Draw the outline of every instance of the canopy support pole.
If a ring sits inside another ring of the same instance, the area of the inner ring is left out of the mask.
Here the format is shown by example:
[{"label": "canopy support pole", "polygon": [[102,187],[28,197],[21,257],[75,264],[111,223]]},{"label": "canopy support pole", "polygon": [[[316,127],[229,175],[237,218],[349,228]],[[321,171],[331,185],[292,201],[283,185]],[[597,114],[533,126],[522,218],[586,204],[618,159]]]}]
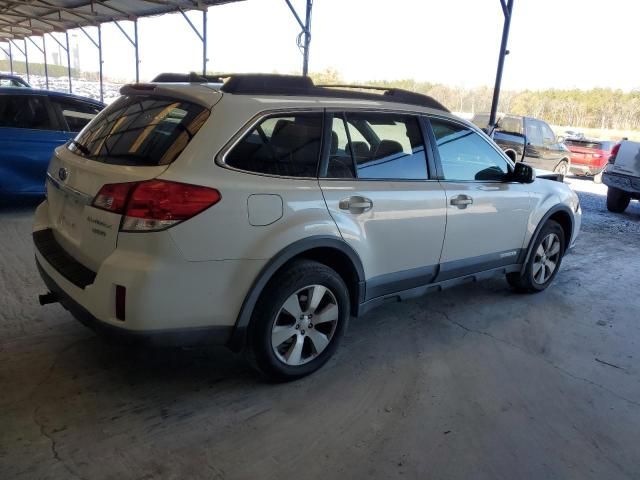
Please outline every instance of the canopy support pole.
[{"label": "canopy support pole", "polygon": [[42,48],[34,41],[32,37],[27,37],[32,44],[43,54],[44,59],[44,63],[45,79],[46,89],[49,90],[49,86],[48,67],[46,55],[46,45],[45,38],[44,34],[42,38],[43,40],[43,44]]},{"label": "canopy support pole", "polygon": [[30,83],[29,80],[29,70],[27,52],[27,48],[26,37],[24,40],[24,50],[16,43],[12,40],[10,38],[9,42],[11,47],[11,43],[25,58],[25,66],[27,77],[27,82]]},{"label": "canopy support pole", "polygon": [[488,126],[488,132],[492,137],[496,123],[496,118],[499,100],[501,85],[505,57],[509,54],[509,50],[507,49],[508,39],[513,8],[514,0],[500,0],[504,16],[504,23],[496,76],[491,109]]},{"label": "canopy support pole", "polygon": [[9,49],[8,50],[3,47],[0,47],[1,50],[7,55],[9,62],[10,66],[11,74],[13,74],[12,62],[11,55],[11,45],[9,42],[8,45]]},{"label": "canopy support pole", "polygon": [[69,93],[72,93],[72,79],[71,60],[70,53],[69,38],[68,31],[65,31],[66,49],[67,60],[68,74],[69,89]]},{"label": "canopy support pole", "polygon": [[14,72],[13,63],[13,55],[11,42],[9,42],[9,58],[11,74],[15,73]]},{"label": "canopy support pole", "polygon": [[298,47],[301,48],[303,56],[303,76],[308,76],[309,52],[311,37],[311,17],[313,4],[313,0],[306,0],[306,8],[305,21],[303,22],[301,18],[289,0],[285,0],[295,19],[302,29],[302,31],[299,35],[297,41]]},{"label": "canopy support pole", "polygon": [[202,43],[202,50],[203,54],[202,61],[202,74],[206,76],[207,62],[208,61],[207,54],[207,9],[203,10],[203,17],[202,34],[189,18],[183,9],[179,8],[180,12],[189,25],[198,37]]},{"label": "canopy support pole", "polygon": [[24,50],[25,62],[25,66],[27,78],[27,82],[30,83],[29,63],[28,62],[28,51],[27,42],[25,38],[24,40]]},{"label": "canopy support pole", "polygon": [[123,34],[129,42],[134,48],[135,54],[135,63],[136,83],[140,82],[139,81],[139,60],[138,41],[138,37],[137,20],[133,20],[134,28],[134,38],[132,39],[131,37],[118,22],[114,20],[113,22]]},{"label": "canopy support pole", "polygon": [[69,88],[69,93],[72,93],[71,69],[70,54],[69,49],[68,32],[65,32],[66,46],[55,37],[52,32],[48,34],[59,46],[61,48],[65,51],[67,59],[68,80]]},{"label": "canopy support pole", "polygon": [[83,27],[79,27],[81,31],[85,34],[98,50],[99,62],[99,73],[100,95],[100,101],[103,102],[104,98],[103,75],[103,60],[101,27],[98,23],[97,27],[98,31],[98,40],[96,41]]}]

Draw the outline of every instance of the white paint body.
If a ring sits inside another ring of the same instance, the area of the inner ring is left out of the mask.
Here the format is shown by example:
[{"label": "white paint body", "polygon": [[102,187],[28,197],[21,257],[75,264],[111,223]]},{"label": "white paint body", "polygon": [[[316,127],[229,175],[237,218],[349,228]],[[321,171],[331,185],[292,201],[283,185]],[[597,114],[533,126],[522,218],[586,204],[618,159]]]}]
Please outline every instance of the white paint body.
[{"label": "white paint body", "polygon": [[[212,87],[183,85],[161,86],[167,92],[197,99],[213,108],[211,116],[175,162],[162,167],[124,167],[95,162],[76,155],[63,146],[57,149],[48,169],[53,177],[62,165],[69,171],[67,186],[79,192],[78,200],[48,184],[48,199],[36,210],[34,230],[52,229],[56,239],[72,257],[96,273],[95,282],[82,290],[68,281],[36,251],[37,260],[48,275],[75,301],[102,322],[127,330],[147,331],[235,325],[244,300],[258,276],[269,260],[294,242],[314,236],[330,236],[349,244],[360,257],[366,279],[414,268],[526,247],[545,212],[559,204],[568,206],[574,214],[573,244],[581,223],[576,194],[564,183],[541,179],[529,184],[502,183],[489,186],[472,183],[448,184],[437,181],[406,182],[331,180],[312,178],[285,178],[238,171],[220,164],[225,147],[255,116],[267,111],[294,109],[364,109],[397,111],[459,119],[426,108],[383,102],[327,98],[224,95]],[[117,232],[121,216],[91,207],[90,201],[104,184],[151,179],[156,178],[213,187],[221,193],[222,201],[192,218],[165,231],[145,233]],[[341,199],[360,194],[373,200],[374,206],[369,212],[354,215],[337,207]],[[116,319],[114,301],[116,284],[127,287],[126,322]],[[471,192],[477,202],[463,210],[449,205],[449,196]],[[103,226],[104,236],[91,234],[96,221]]]}]

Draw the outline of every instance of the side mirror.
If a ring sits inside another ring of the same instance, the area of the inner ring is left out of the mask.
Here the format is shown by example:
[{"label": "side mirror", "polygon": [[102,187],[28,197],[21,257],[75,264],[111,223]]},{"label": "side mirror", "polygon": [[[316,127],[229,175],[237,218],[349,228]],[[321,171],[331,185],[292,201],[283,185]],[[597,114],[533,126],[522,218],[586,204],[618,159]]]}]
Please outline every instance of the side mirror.
[{"label": "side mirror", "polygon": [[534,182],[536,178],[535,170],[529,165],[521,162],[515,164],[514,170],[510,176],[510,181],[515,181],[515,182],[528,184]]}]

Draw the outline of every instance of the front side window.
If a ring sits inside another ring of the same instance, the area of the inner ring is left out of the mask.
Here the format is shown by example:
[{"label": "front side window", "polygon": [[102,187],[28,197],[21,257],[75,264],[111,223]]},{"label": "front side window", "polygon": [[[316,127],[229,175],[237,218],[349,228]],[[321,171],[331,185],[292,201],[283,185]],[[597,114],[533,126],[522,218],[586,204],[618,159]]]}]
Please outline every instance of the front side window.
[{"label": "front side window", "polygon": [[530,120],[526,120],[526,134],[528,142],[535,146],[543,146],[544,144],[542,131],[538,122]]},{"label": "front side window", "polygon": [[[424,180],[428,178],[424,145],[418,119],[411,115],[391,113],[380,113],[346,112],[344,116],[336,115],[333,120],[333,134],[337,142],[332,142],[332,146],[327,174],[330,177],[353,176],[353,165],[355,165],[355,175],[361,179]],[[347,174],[347,168],[351,168],[351,173]]]},{"label": "front side window", "polygon": [[137,166],[150,166],[167,165],[173,162],[209,117],[209,110],[202,106],[178,99],[135,95],[122,97],[101,112],[76,138],[69,146],[72,151],[87,158],[109,164]]},{"label": "front side window", "polygon": [[79,132],[85,126],[100,112],[101,108],[97,106],[84,102],[53,98],[50,100],[55,109],[59,111],[66,123],[69,131],[74,132]]},{"label": "front side window", "polygon": [[547,124],[542,122],[539,122],[543,137],[543,141],[545,145],[552,145],[556,143],[556,137],[552,130],[551,129]]},{"label": "front side window", "polygon": [[0,97],[0,126],[26,129],[49,130],[54,128],[47,108],[46,101],[43,97],[32,95],[4,95]]},{"label": "front side window", "polygon": [[470,128],[454,123],[438,120],[430,120],[433,130],[443,170],[445,180],[456,181],[489,181],[502,180],[509,171],[509,164],[483,137]]},{"label": "front side window", "polygon": [[322,133],[322,113],[292,113],[284,115],[269,117],[263,120],[246,134],[228,153],[225,159],[225,163],[232,167],[251,172],[273,175],[293,177],[316,177]]}]

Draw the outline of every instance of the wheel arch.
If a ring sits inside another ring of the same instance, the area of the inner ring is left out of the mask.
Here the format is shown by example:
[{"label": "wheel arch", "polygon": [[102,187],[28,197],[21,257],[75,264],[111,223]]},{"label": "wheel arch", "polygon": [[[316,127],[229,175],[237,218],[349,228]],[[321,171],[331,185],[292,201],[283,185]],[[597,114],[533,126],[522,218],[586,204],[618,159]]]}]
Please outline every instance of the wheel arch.
[{"label": "wheel arch", "polygon": [[357,315],[359,309],[359,305],[363,302],[365,289],[365,278],[363,266],[357,253],[343,240],[328,236],[316,236],[297,241],[280,251],[268,262],[254,281],[244,300],[231,336],[226,345],[233,351],[239,351],[244,347],[247,330],[256,304],[268,282],[280,271],[293,261],[303,258],[324,264],[336,271],[342,278],[348,288],[350,297],[352,314]]},{"label": "wheel arch", "polygon": [[559,160],[554,168],[554,172],[556,168],[563,163],[566,163],[569,170],[570,166],[570,159],[567,157],[563,157],[563,158]]},{"label": "wheel arch", "polygon": [[572,213],[568,207],[564,205],[556,205],[547,211],[538,223],[533,235],[532,235],[526,250],[526,255],[522,264],[522,273],[525,269],[530,257],[534,243],[538,236],[540,231],[548,220],[553,220],[560,224],[565,235],[565,245],[563,255],[568,250],[571,240],[573,232],[574,224]]}]

